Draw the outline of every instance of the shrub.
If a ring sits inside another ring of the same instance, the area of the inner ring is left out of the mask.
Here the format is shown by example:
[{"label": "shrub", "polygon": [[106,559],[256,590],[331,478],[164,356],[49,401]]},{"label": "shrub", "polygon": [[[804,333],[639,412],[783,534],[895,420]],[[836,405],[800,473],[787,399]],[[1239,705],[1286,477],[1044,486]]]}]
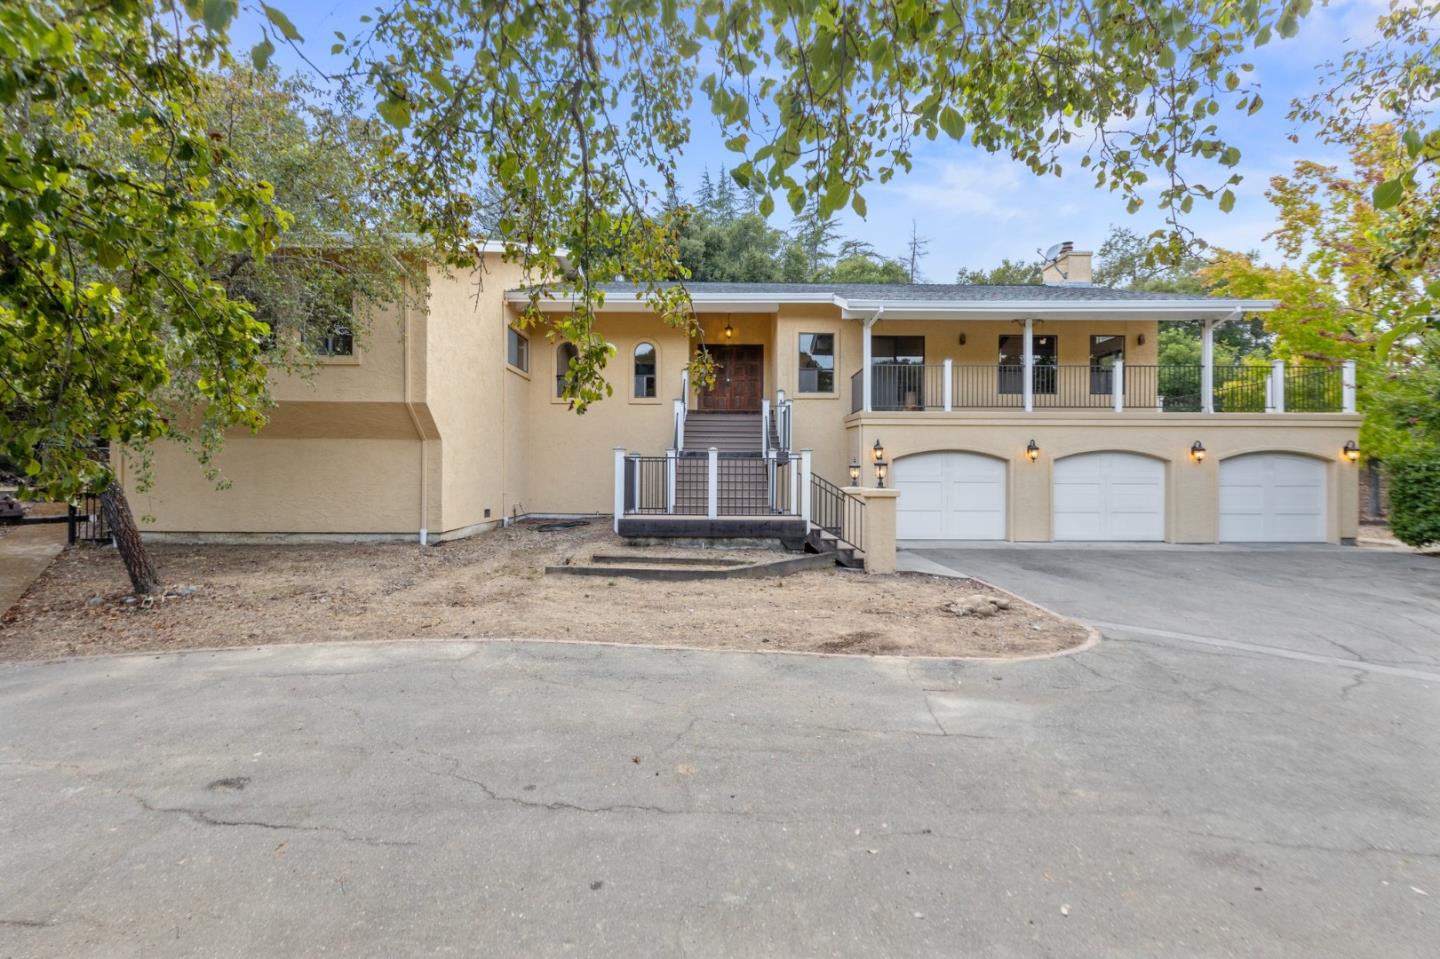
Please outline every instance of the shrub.
[{"label": "shrub", "polygon": [[1392,530],[1398,539],[1414,547],[1423,547],[1440,543],[1440,450],[1421,453],[1414,453],[1387,459],[1386,468],[1390,481],[1390,520]]}]

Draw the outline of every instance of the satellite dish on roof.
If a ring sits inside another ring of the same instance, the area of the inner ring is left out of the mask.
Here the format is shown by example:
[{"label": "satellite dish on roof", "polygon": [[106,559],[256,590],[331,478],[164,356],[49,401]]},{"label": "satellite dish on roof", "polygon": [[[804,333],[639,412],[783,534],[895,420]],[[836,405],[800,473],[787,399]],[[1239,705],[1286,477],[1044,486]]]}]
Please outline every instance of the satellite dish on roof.
[{"label": "satellite dish on roof", "polygon": [[1053,245],[1047,249],[1043,255],[1043,260],[1048,264],[1056,262],[1062,254],[1070,252],[1073,248],[1073,241],[1064,241]]}]

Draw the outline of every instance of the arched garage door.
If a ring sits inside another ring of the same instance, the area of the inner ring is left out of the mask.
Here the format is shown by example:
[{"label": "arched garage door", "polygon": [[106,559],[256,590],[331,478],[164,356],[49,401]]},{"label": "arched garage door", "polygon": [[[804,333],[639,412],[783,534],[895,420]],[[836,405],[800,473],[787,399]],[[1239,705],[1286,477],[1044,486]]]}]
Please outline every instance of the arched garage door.
[{"label": "arched garage door", "polygon": [[1255,453],[1224,460],[1219,465],[1219,540],[1224,542],[1326,542],[1326,464],[1316,459],[1287,453]]},{"label": "arched garage door", "polygon": [[901,492],[897,502],[897,538],[917,540],[1000,540],[1006,537],[1006,464],[1002,460],[974,453],[946,451],[912,455],[897,459],[892,470],[893,486]]},{"label": "arched garage door", "polygon": [[1164,463],[1158,460],[1135,454],[1116,452],[1098,452],[1065,457],[1055,462],[1053,478],[1053,539],[1058,540],[1083,541],[1158,541],[1164,539]]}]

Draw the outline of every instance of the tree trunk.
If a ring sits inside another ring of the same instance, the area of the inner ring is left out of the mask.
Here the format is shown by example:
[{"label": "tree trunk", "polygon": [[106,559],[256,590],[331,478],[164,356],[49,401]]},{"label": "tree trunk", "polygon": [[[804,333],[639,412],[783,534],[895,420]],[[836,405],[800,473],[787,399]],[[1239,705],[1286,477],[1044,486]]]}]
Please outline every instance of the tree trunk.
[{"label": "tree trunk", "polygon": [[152,560],[145,548],[122,486],[115,481],[100,496],[101,514],[123,560],[135,594],[147,595],[154,593],[159,585],[158,576]]}]

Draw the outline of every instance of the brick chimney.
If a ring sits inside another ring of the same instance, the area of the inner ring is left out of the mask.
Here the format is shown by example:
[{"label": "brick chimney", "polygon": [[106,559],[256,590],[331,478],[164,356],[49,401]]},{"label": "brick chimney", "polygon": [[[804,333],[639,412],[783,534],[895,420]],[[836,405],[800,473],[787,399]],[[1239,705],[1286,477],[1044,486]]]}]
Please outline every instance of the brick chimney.
[{"label": "brick chimney", "polygon": [[1092,253],[1088,251],[1077,251],[1070,240],[1057,245],[1054,253],[1047,258],[1042,270],[1042,277],[1044,285],[1059,286],[1088,286],[1092,284]]}]

